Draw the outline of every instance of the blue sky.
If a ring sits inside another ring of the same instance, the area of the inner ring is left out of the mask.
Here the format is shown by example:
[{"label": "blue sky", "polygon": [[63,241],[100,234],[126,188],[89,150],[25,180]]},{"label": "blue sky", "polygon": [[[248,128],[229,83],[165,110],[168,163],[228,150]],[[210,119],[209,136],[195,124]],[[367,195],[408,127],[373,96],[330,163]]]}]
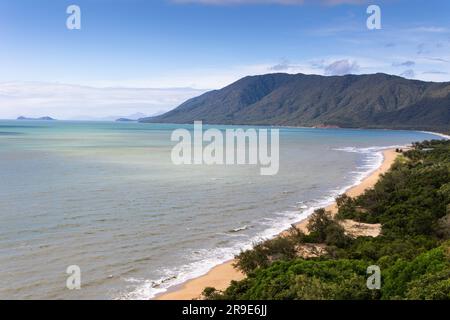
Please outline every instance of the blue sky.
[{"label": "blue sky", "polygon": [[[179,103],[208,89],[220,88],[246,75],[280,72],[332,75],[384,72],[427,81],[450,81],[450,1],[386,0],[369,2],[362,0],[150,0],[0,0],[0,118],[13,117],[23,114],[34,116],[50,114],[60,118],[79,118],[121,116],[138,112],[149,114],[170,109]],[[382,15],[382,30],[368,30],[366,26],[368,4],[379,4]],[[81,9],[81,30],[67,30],[66,25],[66,7],[76,3]]]}]

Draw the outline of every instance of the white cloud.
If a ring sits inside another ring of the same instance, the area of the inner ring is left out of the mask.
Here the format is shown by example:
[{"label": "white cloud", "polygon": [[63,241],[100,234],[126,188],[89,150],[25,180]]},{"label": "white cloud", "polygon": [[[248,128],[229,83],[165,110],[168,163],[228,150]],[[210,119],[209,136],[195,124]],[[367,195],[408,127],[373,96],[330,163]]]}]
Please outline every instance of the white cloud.
[{"label": "white cloud", "polygon": [[399,75],[406,78],[413,79],[415,78],[415,74],[414,70],[410,69],[406,70],[402,73]]},{"label": "white cloud", "polygon": [[284,59],[282,59],[279,63],[271,67],[270,66],[270,70],[274,71],[278,71],[280,72],[289,70],[292,66],[289,61],[290,60]]},{"label": "white cloud", "polygon": [[392,64],[395,67],[411,67],[415,65],[415,62],[414,61],[408,60],[409,61],[400,62],[396,62]]},{"label": "white cloud", "polygon": [[148,89],[144,88],[121,88],[115,87],[101,88],[54,83],[26,82],[9,82],[0,84],[0,118],[14,118],[20,115],[33,117],[50,116],[60,119],[101,118],[106,117],[125,116],[139,112],[149,115],[174,108],[186,100],[204,92],[204,90],[185,88]]},{"label": "white cloud", "polygon": [[328,75],[342,75],[351,74],[356,72],[359,70],[359,66],[357,62],[345,59],[343,60],[339,60],[332,63],[325,67],[325,74]]},{"label": "white cloud", "polygon": [[415,32],[434,33],[449,33],[450,31],[448,28],[436,26],[430,26],[426,27],[419,27],[410,29],[410,31]]},{"label": "white cloud", "polygon": [[138,112],[150,115],[174,108],[186,100],[207,91],[200,88],[219,89],[245,76],[278,72],[326,75],[363,74],[382,72],[392,74],[399,74],[399,66],[409,70],[401,75],[411,78],[428,81],[450,81],[450,56],[446,55],[437,57],[417,56],[413,54],[392,56],[382,53],[376,54],[383,54],[383,58],[362,56],[320,56],[315,59],[306,59],[298,60],[285,58],[280,61],[273,60],[250,65],[237,65],[220,68],[196,69],[180,71],[161,76],[142,79],[125,79],[118,81],[106,81],[83,83],[83,85],[35,82],[8,82],[0,83],[0,118],[14,118],[21,115],[33,117],[50,116],[60,119],[73,119],[116,116],[126,116]]}]

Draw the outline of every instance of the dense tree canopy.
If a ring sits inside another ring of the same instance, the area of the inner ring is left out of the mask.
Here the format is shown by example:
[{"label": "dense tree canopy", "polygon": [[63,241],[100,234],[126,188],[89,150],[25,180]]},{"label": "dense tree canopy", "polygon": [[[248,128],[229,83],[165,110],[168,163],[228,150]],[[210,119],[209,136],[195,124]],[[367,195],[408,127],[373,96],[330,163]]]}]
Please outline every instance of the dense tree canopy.
[{"label": "dense tree canopy", "polygon": [[[450,299],[450,141],[426,141],[421,143],[415,143],[413,149],[402,154],[388,173],[381,177],[375,187],[354,199],[344,196],[337,198],[338,214],[334,219],[323,209],[316,211],[308,224],[308,235],[294,229],[289,236],[263,242],[237,256],[236,267],[247,274],[247,278],[238,282],[234,282],[223,293],[208,287],[204,294],[207,299]],[[382,234],[375,238],[368,237],[350,238],[339,224],[339,219],[351,219],[367,223],[382,223]],[[326,254],[319,257],[300,258],[296,248],[307,243],[320,243],[326,245]],[[370,264],[380,266],[382,283],[380,290],[371,290],[366,286],[367,268]]]}]

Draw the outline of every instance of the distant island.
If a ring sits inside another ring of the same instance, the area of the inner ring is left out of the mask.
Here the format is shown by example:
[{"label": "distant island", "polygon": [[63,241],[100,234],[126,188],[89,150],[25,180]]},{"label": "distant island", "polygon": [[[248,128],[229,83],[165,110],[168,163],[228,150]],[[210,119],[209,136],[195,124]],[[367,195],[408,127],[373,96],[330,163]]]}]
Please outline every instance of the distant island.
[{"label": "distant island", "polygon": [[140,119],[141,122],[162,123],[191,123],[197,119],[209,124],[301,126],[324,128],[380,128],[424,130],[446,132],[450,132],[450,82],[439,83],[419,81],[381,73],[364,75],[327,76],[278,73],[245,77],[222,89],[210,91],[202,95],[188,100],[175,109],[161,115]]},{"label": "distant island", "polygon": [[119,122],[137,122],[137,120],[135,120],[127,118],[119,118],[114,121]]},{"label": "distant island", "polygon": [[32,118],[21,116],[16,119],[17,120],[33,120],[50,121],[55,121],[57,120],[48,116],[37,118]]}]

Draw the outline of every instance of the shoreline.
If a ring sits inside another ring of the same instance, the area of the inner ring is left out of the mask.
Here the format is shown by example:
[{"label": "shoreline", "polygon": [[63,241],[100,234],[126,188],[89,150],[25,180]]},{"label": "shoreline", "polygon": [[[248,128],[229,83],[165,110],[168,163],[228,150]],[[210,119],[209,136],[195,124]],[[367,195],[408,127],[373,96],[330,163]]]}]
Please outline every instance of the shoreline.
[{"label": "shoreline", "polygon": [[[189,280],[182,284],[170,288],[165,292],[157,295],[151,299],[158,300],[190,300],[199,298],[205,287],[213,287],[219,290],[223,290],[227,288],[232,280],[237,281],[244,279],[245,275],[233,267],[234,260],[230,260],[214,267],[209,272],[202,276]],[[351,197],[355,197],[361,194],[366,190],[372,188],[376,183],[381,175],[387,172],[394,162],[398,155],[394,149],[386,149],[382,151],[383,160],[380,166],[374,170],[357,184],[348,188],[344,193]],[[298,228],[304,232],[310,218],[306,218],[294,224]],[[337,207],[335,202],[325,207],[325,209],[334,215],[337,211]],[[285,234],[286,231],[279,233],[279,236]]]},{"label": "shoreline", "polygon": [[450,135],[445,134],[441,133],[434,132],[428,131],[420,131],[423,133],[435,135],[440,137],[446,140],[450,140]]}]

